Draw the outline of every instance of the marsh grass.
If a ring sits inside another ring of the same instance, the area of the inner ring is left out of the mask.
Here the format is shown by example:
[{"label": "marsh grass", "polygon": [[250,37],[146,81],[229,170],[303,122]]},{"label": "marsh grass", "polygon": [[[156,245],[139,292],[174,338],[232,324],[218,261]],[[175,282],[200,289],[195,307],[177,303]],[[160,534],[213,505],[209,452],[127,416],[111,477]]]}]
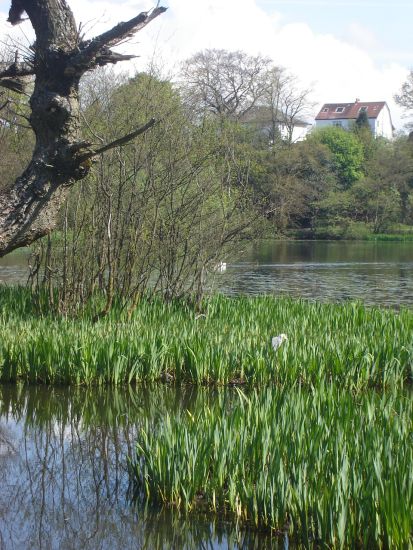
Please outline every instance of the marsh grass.
[{"label": "marsh grass", "polygon": [[[163,380],[166,374],[174,383],[215,384],[279,385],[333,383],[354,390],[370,387],[402,387],[411,382],[413,369],[413,313],[408,310],[394,311],[365,307],[359,303],[337,304],[322,304],[287,298],[261,297],[254,298],[213,296],[203,300],[201,316],[184,302],[166,302],[142,299],[131,318],[115,308],[108,317],[92,323],[92,313],[74,319],[54,316],[43,304],[40,315],[29,289],[0,288],[0,380],[4,382],[26,381],[53,384],[119,384]],[[287,333],[289,340],[275,353],[271,346],[271,337],[282,332]]]},{"label": "marsh grass", "polygon": [[208,510],[214,514],[235,517],[239,523],[280,532],[287,531],[307,547],[315,543],[325,547],[410,548],[412,544],[413,514],[413,478],[410,471],[413,460],[413,402],[410,395],[401,395],[397,392],[381,395],[371,392],[356,399],[351,393],[330,386],[311,391],[303,388],[255,390],[249,395],[238,389],[239,399],[230,409],[217,406],[206,407],[197,413],[183,412],[178,415],[167,415],[155,426],[148,424],[138,434],[137,457],[130,471],[137,490],[143,499],[187,511]]}]

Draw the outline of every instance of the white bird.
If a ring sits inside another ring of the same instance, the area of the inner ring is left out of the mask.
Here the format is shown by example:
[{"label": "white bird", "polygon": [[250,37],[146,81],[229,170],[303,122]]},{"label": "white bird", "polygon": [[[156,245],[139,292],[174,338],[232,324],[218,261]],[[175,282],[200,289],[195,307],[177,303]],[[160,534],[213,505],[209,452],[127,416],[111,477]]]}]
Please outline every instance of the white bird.
[{"label": "white bird", "polygon": [[215,265],[213,269],[216,272],[222,272],[226,271],[227,265],[227,263],[222,261],[221,261]]},{"label": "white bird", "polygon": [[271,341],[272,346],[275,352],[279,347],[280,347],[283,342],[283,341],[288,340],[288,338],[286,334],[282,333],[282,334],[273,337]]}]

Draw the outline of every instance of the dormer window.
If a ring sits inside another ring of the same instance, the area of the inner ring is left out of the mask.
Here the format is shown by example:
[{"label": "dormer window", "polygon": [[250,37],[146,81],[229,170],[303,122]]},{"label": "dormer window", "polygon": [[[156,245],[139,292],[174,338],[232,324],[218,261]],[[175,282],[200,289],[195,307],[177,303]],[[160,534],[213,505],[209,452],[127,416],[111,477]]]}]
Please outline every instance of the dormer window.
[{"label": "dormer window", "polygon": [[323,111],[323,112],[327,112],[330,110],[328,108],[324,108]]},{"label": "dormer window", "polygon": [[337,113],[342,113],[344,111],[344,107],[337,107],[335,111]]}]

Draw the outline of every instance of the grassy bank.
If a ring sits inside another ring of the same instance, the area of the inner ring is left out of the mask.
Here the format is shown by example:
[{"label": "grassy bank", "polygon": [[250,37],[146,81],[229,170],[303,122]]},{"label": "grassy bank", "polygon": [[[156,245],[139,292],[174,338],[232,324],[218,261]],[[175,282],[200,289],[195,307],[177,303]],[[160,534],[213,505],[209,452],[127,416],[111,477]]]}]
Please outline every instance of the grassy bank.
[{"label": "grassy bank", "polygon": [[[359,304],[321,304],[286,298],[261,297],[257,298],[215,296],[204,300],[202,315],[181,303],[166,304],[161,302],[142,300],[131,319],[114,310],[110,316],[94,323],[91,315],[78,319],[57,318],[45,311],[41,317],[34,311],[31,294],[27,289],[0,288],[0,380],[66,384],[118,384],[165,379],[179,383],[208,384],[297,384],[336,383],[351,389],[370,387],[401,387],[412,380],[413,358],[413,313],[408,310],[397,312],[374,308],[368,309]],[[276,353],[271,346],[271,336],[286,332],[289,338]]]},{"label": "grassy bank", "polygon": [[392,392],[382,397],[373,392],[358,398],[331,386],[311,391],[298,387],[287,390],[270,389],[247,396],[239,390],[239,400],[230,410],[212,406],[194,414],[188,412],[164,418],[155,428],[149,424],[138,435],[137,457],[131,471],[136,488],[143,498],[187,510],[205,510],[235,518],[241,523],[279,531],[288,530],[290,534],[308,547],[312,543],[337,547],[392,548],[408,548],[412,542],[413,516],[413,479],[410,472],[413,459],[412,433],[413,429],[413,399]]},{"label": "grassy bank", "polygon": [[372,225],[361,222],[347,222],[341,224],[320,226],[314,229],[296,229],[287,231],[287,235],[291,238],[296,239],[337,240],[375,241],[404,242],[409,242],[413,241],[413,226],[399,224],[389,227],[386,232],[378,233],[374,232]]}]

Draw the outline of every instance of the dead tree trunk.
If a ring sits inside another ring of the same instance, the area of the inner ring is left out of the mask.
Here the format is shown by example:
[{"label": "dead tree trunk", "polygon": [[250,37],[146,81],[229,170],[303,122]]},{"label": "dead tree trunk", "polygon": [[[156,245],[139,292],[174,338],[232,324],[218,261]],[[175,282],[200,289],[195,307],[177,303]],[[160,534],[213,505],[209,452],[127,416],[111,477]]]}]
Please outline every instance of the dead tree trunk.
[{"label": "dead tree trunk", "polygon": [[36,41],[32,47],[33,58],[22,63],[18,61],[0,71],[0,85],[22,92],[32,74],[35,78],[34,90],[30,99],[31,114],[30,123],[35,133],[36,141],[32,159],[24,172],[10,189],[0,192],[0,257],[15,249],[29,244],[51,231],[56,224],[58,213],[72,185],[88,173],[92,157],[99,152],[126,142],[149,128],[155,121],[151,120],[143,127],[95,151],[90,144],[81,139],[79,108],[79,81],[85,72],[94,68],[134,57],[113,52],[110,48],[129,37],[166,10],[162,7],[157,7],[149,12],[144,12],[127,22],[120,23],[112,29],[91,40],[81,41],[73,15],[65,0],[12,0],[9,19],[12,24],[20,24],[22,13],[26,12],[36,33]]}]

